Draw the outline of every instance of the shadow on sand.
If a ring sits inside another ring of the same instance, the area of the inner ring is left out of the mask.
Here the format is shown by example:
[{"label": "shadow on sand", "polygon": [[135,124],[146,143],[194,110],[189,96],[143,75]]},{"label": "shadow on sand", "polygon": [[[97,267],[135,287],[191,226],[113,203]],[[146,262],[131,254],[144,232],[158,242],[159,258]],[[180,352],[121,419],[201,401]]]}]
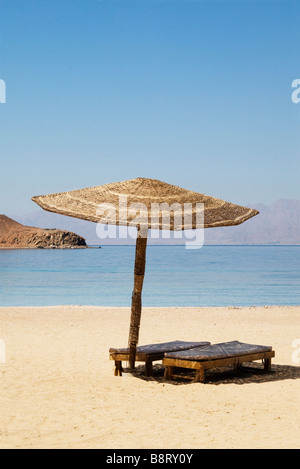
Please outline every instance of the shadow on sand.
[{"label": "shadow on sand", "polygon": [[[262,365],[258,363],[249,363],[249,366],[245,365],[237,369],[233,369],[232,367],[211,369],[206,371],[205,376],[205,384],[217,385],[222,384],[237,384],[239,385],[251,383],[260,383],[276,381],[282,381],[288,379],[300,379],[300,366],[293,366],[272,364],[272,370],[269,372],[265,372]],[[163,365],[157,364],[153,366],[153,377],[145,377],[143,365],[137,366],[134,371],[125,368],[122,373],[129,373],[136,378],[148,381],[154,381],[158,383],[166,383],[176,385],[185,385],[193,382],[195,375],[195,371],[176,369],[175,376],[171,381],[166,381],[164,378],[164,369]]]}]

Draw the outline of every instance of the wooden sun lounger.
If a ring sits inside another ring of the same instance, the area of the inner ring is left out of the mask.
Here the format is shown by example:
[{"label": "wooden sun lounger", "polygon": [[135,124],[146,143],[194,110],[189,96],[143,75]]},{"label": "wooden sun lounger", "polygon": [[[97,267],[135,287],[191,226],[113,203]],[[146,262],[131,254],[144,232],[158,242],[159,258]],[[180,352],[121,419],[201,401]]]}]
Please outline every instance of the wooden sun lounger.
[{"label": "wooden sun lounger", "polygon": [[[201,348],[201,346],[206,346],[210,344],[210,342],[194,342],[176,341],[171,342],[156,344],[145,345],[137,347],[136,356],[136,362],[145,362],[145,376],[152,376],[153,372],[153,368],[152,365],[153,361],[162,360],[166,352],[179,351],[190,349],[195,348],[193,347]],[[115,376],[122,376],[122,361],[129,361],[129,348],[110,348],[109,351],[110,359],[115,361]]]},{"label": "wooden sun lounger", "polygon": [[271,371],[271,359],[276,355],[272,348],[273,347],[242,343],[238,341],[223,343],[182,351],[168,352],[164,354],[163,364],[165,367],[165,378],[169,380],[173,377],[175,367],[191,369],[196,369],[196,377],[194,381],[199,382],[204,382],[205,378],[205,370],[211,368],[224,367],[230,365],[237,367],[244,362],[251,362],[257,360],[262,360],[264,364],[264,371]]}]

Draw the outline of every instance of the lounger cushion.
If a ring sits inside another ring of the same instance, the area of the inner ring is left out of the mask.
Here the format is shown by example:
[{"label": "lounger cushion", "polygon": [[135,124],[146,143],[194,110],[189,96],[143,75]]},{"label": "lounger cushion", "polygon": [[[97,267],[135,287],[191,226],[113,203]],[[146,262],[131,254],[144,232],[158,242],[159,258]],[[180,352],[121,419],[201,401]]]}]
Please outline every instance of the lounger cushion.
[{"label": "lounger cushion", "polygon": [[228,342],[210,345],[181,351],[167,352],[164,354],[165,358],[172,358],[186,360],[202,361],[207,360],[212,360],[230,357],[239,356],[258,353],[271,351],[273,347],[242,343],[238,341],[231,341],[233,342]]},{"label": "lounger cushion", "polygon": [[[164,343],[144,345],[137,347],[137,353],[151,354],[155,354],[167,352],[178,351],[182,350],[191,349],[195,347],[200,348],[203,346],[208,346],[211,342],[194,342],[176,341]],[[108,353],[129,353],[129,348],[110,348]]]}]

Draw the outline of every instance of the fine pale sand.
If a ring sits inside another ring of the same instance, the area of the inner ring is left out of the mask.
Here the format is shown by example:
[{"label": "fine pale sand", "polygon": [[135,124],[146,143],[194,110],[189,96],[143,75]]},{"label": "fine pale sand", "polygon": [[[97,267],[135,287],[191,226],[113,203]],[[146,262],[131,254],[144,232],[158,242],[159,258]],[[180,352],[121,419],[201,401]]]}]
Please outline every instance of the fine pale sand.
[{"label": "fine pale sand", "polygon": [[248,370],[238,372],[209,373],[206,384],[177,380],[175,384],[164,382],[161,364],[155,365],[155,377],[146,380],[137,368],[137,374],[124,373],[122,378],[113,375],[113,363],[108,356],[109,347],[127,346],[130,308],[114,308],[75,306],[60,306],[39,308],[0,308],[0,342],[6,346],[6,362],[0,365],[0,448],[79,448],[132,449],[263,448],[299,448],[300,394],[300,306],[287,307],[209,308],[143,308],[140,335],[140,344],[178,340],[221,342],[234,340],[263,345],[271,345],[276,352],[272,373],[267,375],[258,370],[253,374]]}]

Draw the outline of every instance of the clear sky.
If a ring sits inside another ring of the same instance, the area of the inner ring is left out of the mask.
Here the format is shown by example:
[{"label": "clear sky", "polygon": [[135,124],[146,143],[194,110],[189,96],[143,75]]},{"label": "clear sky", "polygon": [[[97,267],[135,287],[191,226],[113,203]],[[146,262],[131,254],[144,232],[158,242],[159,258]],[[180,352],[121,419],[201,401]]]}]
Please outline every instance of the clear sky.
[{"label": "clear sky", "polygon": [[240,204],[262,202],[268,204],[280,198],[300,199],[300,105],[291,101],[293,79],[300,79],[300,1],[257,1],[137,0],[0,0],[0,78],[6,82],[6,104],[0,104],[0,153],[1,157],[0,212],[12,216],[33,211],[38,208],[30,199],[34,195],[71,190],[139,177],[151,177]]}]

